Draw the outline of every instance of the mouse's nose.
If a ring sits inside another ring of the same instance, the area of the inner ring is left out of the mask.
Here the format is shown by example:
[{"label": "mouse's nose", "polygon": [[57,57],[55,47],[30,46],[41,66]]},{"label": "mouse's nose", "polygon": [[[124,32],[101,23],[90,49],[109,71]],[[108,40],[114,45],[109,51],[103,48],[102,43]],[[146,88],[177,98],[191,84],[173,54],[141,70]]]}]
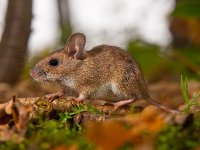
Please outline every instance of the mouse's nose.
[{"label": "mouse's nose", "polygon": [[37,77],[37,71],[36,67],[33,67],[30,71],[30,75],[34,78],[36,75]]},{"label": "mouse's nose", "polygon": [[39,68],[41,67],[35,67],[37,66],[33,67],[30,71],[30,75],[34,78],[40,77],[41,76],[43,71]]}]

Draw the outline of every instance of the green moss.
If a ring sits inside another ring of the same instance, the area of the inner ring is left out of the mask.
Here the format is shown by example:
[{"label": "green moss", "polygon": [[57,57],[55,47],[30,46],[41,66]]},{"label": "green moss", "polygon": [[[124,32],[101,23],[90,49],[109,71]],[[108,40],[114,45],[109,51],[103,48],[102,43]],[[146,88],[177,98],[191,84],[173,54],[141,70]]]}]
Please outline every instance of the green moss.
[{"label": "green moss", "polygon": [[184,126],[178,125],[167,125],[158,135],[156,143],[156,149],[159,150],[181,150],[186,149],[188,150],[193,149],[198,146],[200,145],[200,135],[199,137],[200,129],[200,115],[198,115],[191,121],[189,125],[182,125]]},{"label": "green moss", "polygon": [[25,139],[22,143],[18,144],[14,144],[13,142],[9,141],[4,143],[0,145],[0,149],[8,150],[12,150],[37,149],[43,150],[56,148],[55,147],[57,146],[64,145],[66,146],[75,145],[80,149],[84,149],[89,150],[94,149],[94,144],[90,143],[83,137],[84,131],[81,125],[72,122],[69,122],[73,120],[73,116],[78,113],[85,111],[94,113],[94,109],[89,106],[88,107],[83,109],[84,108],[80,106],[73,110],[74,111],[70,113],[64,112],[66,113],[60,113],[58,119],[51,119],[53,120],[48,119],[44,119],[44,116],[42,115],[39,116],[33,120],[30,123],[26,133]]}]

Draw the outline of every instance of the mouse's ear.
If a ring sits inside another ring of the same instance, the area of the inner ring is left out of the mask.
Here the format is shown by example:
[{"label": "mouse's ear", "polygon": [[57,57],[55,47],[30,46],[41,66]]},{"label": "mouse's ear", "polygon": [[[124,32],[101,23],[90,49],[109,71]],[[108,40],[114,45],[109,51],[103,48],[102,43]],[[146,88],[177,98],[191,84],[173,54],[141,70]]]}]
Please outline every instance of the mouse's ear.
[{"label": "mouse's ear", "polygon": [[83,53],[85,45],[86,39],[85,35],[81,33],[74,33],[76,34],[72,34],[68,39],[65,46],[64,50],[68,52],[67,53],[71,56],[76,59],[82,59],[83,57]]}]

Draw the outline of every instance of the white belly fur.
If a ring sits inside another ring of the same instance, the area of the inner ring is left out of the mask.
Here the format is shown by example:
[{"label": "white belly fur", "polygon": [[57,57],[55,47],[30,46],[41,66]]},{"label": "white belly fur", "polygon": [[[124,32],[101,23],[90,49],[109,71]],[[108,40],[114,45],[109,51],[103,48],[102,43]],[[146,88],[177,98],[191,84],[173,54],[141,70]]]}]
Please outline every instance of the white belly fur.
[{"label": "white belly fur", "polygon": [[91,99],[95,98],[93,99],[104,100],[117,101],[123,99],[121,100],[125,99],[125,97],[119,90],[117,86],[117,84],[110,82],[112,83],[107,83],[99,87],[92,93],[91,98]]}]

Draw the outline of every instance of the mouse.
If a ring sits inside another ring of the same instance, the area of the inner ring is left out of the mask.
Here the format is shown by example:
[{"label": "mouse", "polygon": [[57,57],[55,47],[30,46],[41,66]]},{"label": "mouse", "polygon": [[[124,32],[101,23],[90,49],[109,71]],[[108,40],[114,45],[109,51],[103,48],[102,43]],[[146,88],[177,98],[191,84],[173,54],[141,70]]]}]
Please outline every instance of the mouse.
[{"label": "mouse", "polygon": [[148,88],[139,64],[129,53],[121,48],[116,46],[106,45],[100,45],[95,47],[88,51],[85,50],[86,36],[82,33],[75,33],[70,35],[64,47],[51,53],[45,58],[41,60],[30,70],[30,74],[35,81],[42,82],[54,82],[60,84],[63,88],[63,90],[59,92],[47,95],[46,97],[50,99],[53,97],[60,97],[64,95],[64,94],[76,97],[76,101],[80,103],[86,100],[102,100],[110,102],[114,105],[115,109],[142,99],[159,108],[164,110],[168,112],[175,113],[180,112],[177,110],[171,109],[163,105],[157,101],[151,98]]}]

